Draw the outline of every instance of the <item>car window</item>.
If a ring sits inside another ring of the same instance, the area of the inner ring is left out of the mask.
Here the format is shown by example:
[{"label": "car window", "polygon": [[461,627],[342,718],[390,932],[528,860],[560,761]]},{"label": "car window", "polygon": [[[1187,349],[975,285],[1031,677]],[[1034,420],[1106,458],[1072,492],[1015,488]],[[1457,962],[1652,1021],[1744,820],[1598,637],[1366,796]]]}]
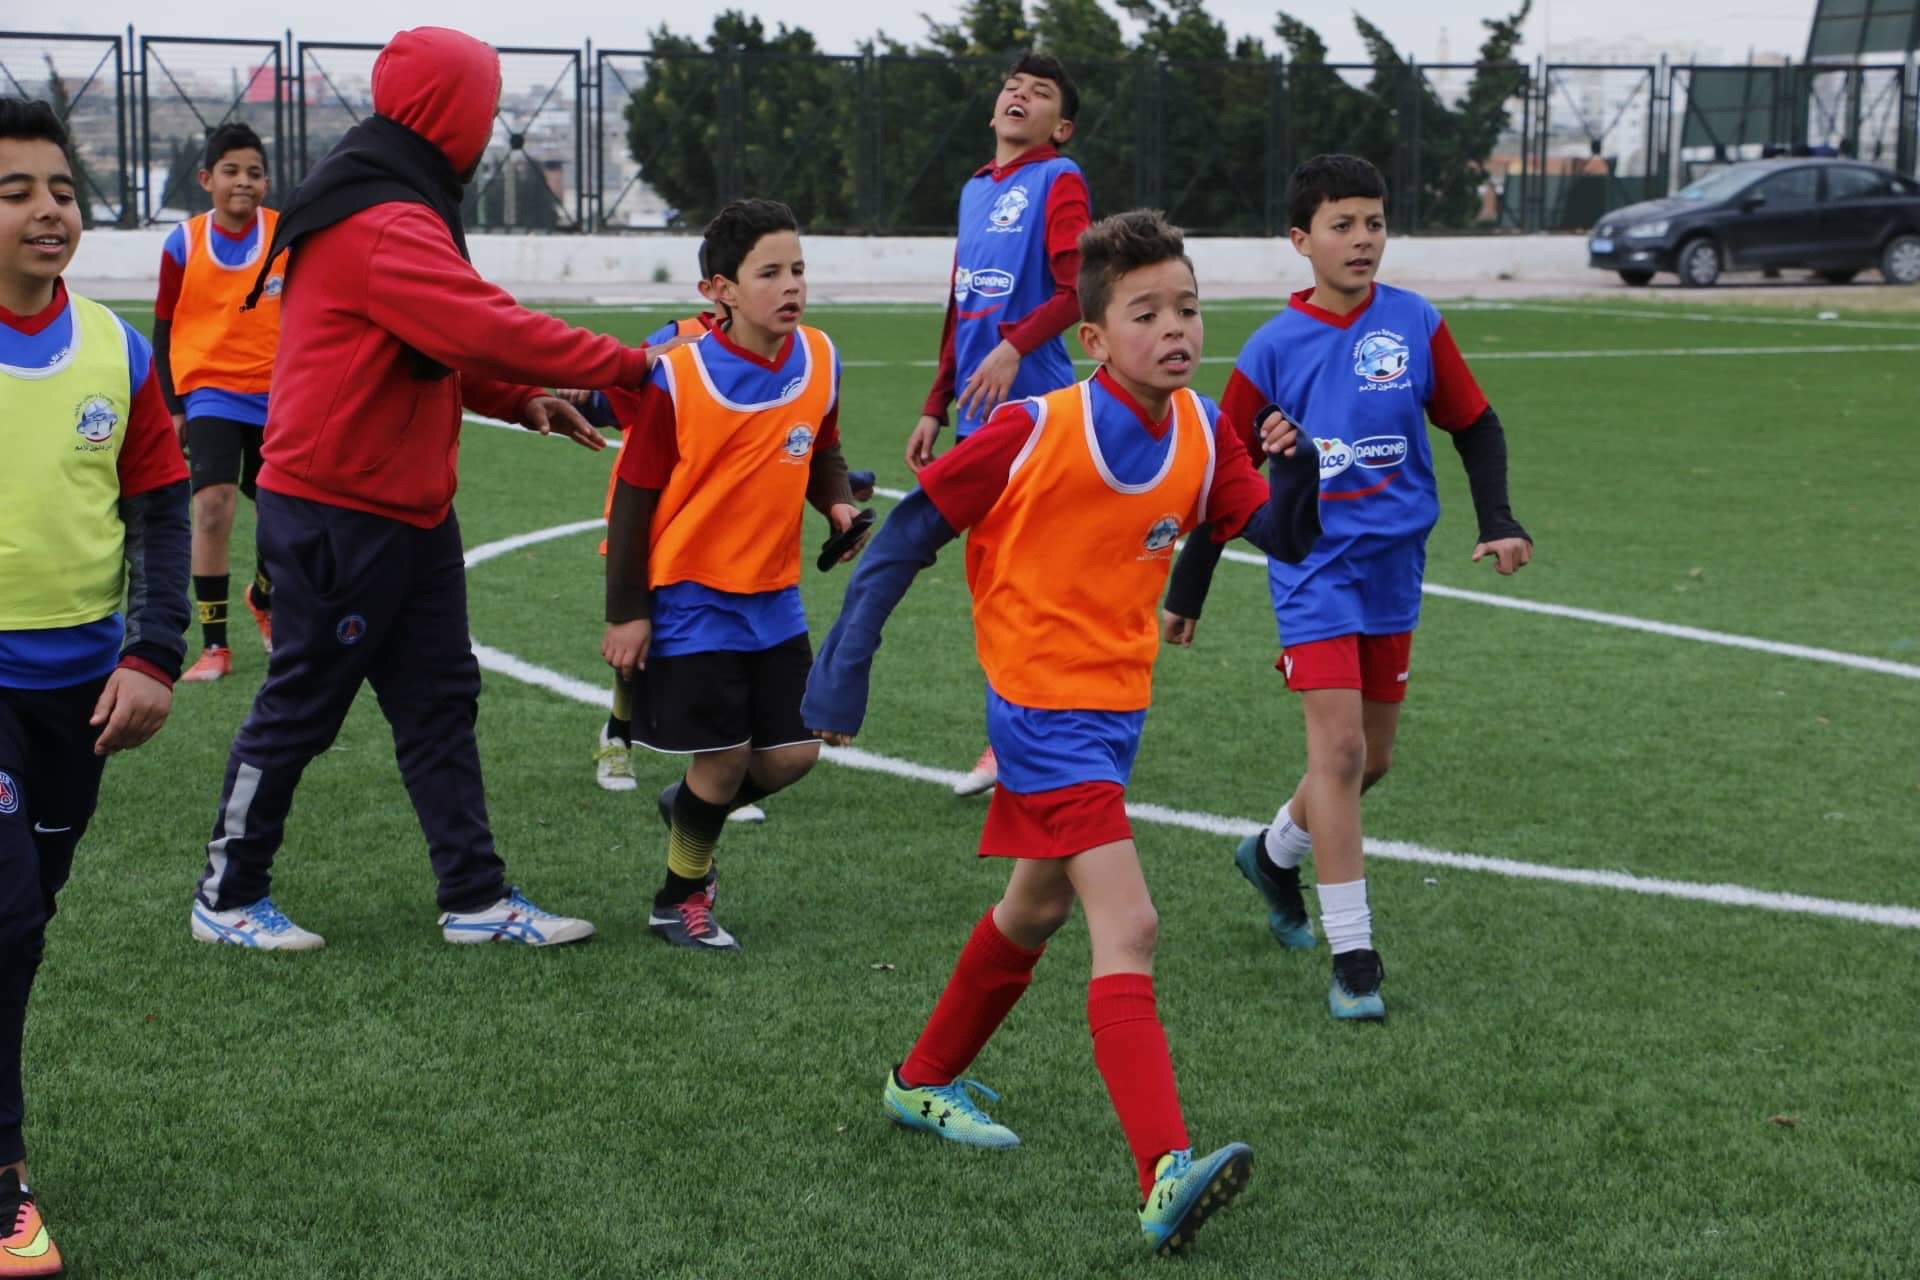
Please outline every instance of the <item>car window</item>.
[{"label": "car window", "polygon": [[1763,180],[1752,188],[1749,195],[1764,195],[1768,209],[1791,208],[1811,204],[1817,200],[1818,170],[1813,168],[1799,168],[1775,174]]},{"label": "car window", "polygon": [[1678,198],[1692,202],[1710,202],[1727,198],[1751,181],[1755,172],[1750,166],[1734,166],[1717,170],[1695,181],[1676,193]]},{"label": "car window", "polygon": [[1827,199],[1834,202],[1885,197],[1891,193],[1893,176],[1865,168],[1834,167],[1827,170]]}]

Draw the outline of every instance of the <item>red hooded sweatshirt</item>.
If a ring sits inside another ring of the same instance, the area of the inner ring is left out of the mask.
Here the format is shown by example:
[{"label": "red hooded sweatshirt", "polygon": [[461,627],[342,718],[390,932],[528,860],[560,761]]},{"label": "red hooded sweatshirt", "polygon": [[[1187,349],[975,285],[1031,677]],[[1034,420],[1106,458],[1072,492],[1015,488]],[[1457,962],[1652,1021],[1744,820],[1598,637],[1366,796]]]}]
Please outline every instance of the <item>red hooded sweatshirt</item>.
[{"label": "red hooded sweatshirt", "polygon": [[[275,493],[368,512],[428,529],[446,518],[454,495],[462,409],[517,422],[540,386],[641,387],[647,381],[648,352],[525,309],[462,258],[440,216],[422,203],[396,202],[373,206],[308,236],[301,244],[285,296],[258,483]],[[502,75],[493,48],[458,31],[428,27],[401,32],[381,51],[372,76],[374,111],[433,141],[463,175],[476,167],[490,136]],[[409,347],[456,371],[437,381],[414,377]]]}]

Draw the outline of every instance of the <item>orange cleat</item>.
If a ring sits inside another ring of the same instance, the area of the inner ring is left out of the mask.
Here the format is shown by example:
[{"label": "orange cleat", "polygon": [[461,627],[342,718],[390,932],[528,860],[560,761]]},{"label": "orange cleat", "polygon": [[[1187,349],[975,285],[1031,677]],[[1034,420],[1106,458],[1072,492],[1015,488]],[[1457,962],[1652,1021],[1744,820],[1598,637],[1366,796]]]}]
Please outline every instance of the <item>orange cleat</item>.
[{"label": "orange cleat", "polygon": [[192,666],[179,677],[179,683],[212,683],[227,677],[232,674],[232,656],[230,648],[219,646],[206,646]]},{"label": "orange cleat", "polygon": [[249,584],[243,592],[243,600],[261,635],[264,651],[270,655],[272,651],[272,625],[271,612],[256,605],[253,593],[253,585]]},{"label": "orange cleat", "polygon": [[62,1260],[39,1213],[32,1194],[21,1187],[17,1173],[11,1169],[0,1175],[0,1230],[8,1233],[0,1237],[0,1278],[58,1276],[63,1270]]},{"label": "orange cleat", "polygon": [[962,796],[976,795],[993,789],[997,782],[997,763],[992,747],[988,746],[982,753],[971,771],[952,787],[954,794]]}]

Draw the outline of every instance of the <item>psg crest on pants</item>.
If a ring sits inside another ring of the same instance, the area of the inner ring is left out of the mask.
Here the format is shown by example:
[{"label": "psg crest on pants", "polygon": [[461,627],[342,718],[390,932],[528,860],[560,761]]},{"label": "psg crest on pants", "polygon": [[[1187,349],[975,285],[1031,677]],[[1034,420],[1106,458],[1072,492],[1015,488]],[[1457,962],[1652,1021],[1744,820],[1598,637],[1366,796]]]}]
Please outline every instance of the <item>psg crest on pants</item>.
[{"label": "psg crest on pants", "polygon": [[4,771],[0,771],[0,815],[10,815],[18,811],[20,803],[19,789],[11,775]]}]

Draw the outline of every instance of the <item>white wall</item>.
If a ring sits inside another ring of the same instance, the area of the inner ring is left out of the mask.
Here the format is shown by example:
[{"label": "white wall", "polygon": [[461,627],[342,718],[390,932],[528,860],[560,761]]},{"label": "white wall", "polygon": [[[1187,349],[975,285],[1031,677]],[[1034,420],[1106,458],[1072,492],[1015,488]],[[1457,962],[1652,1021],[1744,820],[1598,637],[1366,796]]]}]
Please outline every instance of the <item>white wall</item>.
[{"label": "white wall", "polygon": [[[695,237],[668,235],[596,236],[475,234],[468,241],[479,271],[524,299],[627,301],[690,297],[698,241]],[[1472,292],[1475,285],[1505,281],[1580,284],[1595,282],[1586,268],[1585,241],[1579,236],[1492,236],[1484,237],[1407,237],[1390,241],[1384,277],[1419,289],[1441,284],[1456,292]],[[952,240],[939,238],[816,236],[804,241],[815,298],[934,300],[942,298],[951,270]],[[1212,296],[1274,296],[1311,283],[1305,264],[1284,239],[1195,239],[1188,243],[1205,294]],[[69,276],[80,290],[105,299],[150,297],[166,229],[135,231],[95,231],[85,234]]]}]

